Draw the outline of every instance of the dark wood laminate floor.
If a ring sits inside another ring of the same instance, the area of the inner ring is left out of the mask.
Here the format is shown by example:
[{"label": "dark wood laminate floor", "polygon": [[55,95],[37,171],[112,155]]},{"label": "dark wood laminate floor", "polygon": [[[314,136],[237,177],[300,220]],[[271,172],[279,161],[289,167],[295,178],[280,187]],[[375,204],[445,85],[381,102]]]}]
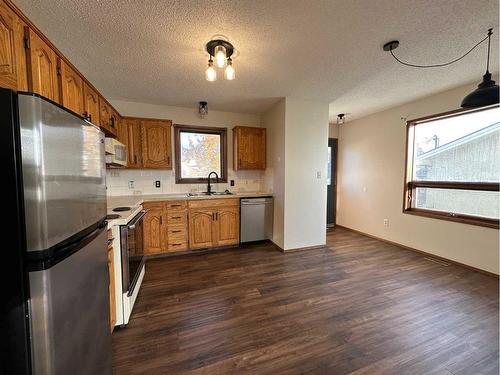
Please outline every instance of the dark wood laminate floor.
[{"label": "dark wood laminate floor", "polygon": [[428,260],[422,255],[338,228],[328,233],[328,248],[283,254],[266,245],[242,249],[232,249],[210,254],[159,259],[147,262],[146,275],[128,327],[115,331],[113,338],[114,374],[455,374],[498,374],[498,312],[498,279],[454,265],[446,266]]}]

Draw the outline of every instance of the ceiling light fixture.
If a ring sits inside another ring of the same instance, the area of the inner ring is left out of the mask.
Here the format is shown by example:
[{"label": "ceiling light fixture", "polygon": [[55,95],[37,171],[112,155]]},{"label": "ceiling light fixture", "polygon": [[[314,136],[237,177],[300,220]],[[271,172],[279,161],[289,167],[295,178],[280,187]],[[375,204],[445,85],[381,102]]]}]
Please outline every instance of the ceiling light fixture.
[{"label": "ceiling light fixture", "polygon": [[210,57],[206,71],[206,80],[212,82],[216,80],[216,75],[217,77],[216,71],[213,65],[213,62],[212,57]]},{"label": "ceiling light fixture", "polygon": [[200,101],[199,104],[199,114],[201,118],[204,118],[208,113],[208,103],[205,101]]},{"label": "ceiling light fixture", "polygon": [[216,65],[218,68],[222,68],[225,66],[226,62],[226,50],[224,46],[222,45],[217,45],[215,48],[215,59]]},{"label": "ceiling light fixture", "polygon": [[337,124],[340,125],[344,124],[345,122],[345,118],[346,114],[344,113],[339,113],[337,116]]},{"label": "ceiling light fixture", "polygon": [[444,63],[424,65],[414,64],[403,61],[394,55],[393,51],[399,46],[399,41],[395,40],[384,44],[383,49],[385,51],[390,52],[391,56],[399,63],[406,66],[417,68],[432,68],[448,66],[464,58],[482,43],[488,40],[488,50],[486,72],[483,77],[483,81],[478,85],[478,88],[464,98],[461,104],[461,107],[466,108],[474,108],[486,106],[499,103],[499,88],[491,78],[491,74],[489,71],[489,63],[492,31],[491,27],[488,31],[487,36],[478,42],[464,54],[457,58],[449,62]]},{"label": "ceiling light fixture", "polygon": [[235,78],[235,71],[232,65],[232,60],[233,59],[229,58],[227,60],[227,66],[224,73],[225,75],[225,79],[228,80],[234,80]]},{"label": "ceiling light fixture", "polygon": [[209,41],[206,45],[206,51],[210,54],[208,65],[206,72],[206,79],[209,81],[216,81],[216,73],[214,65],[214,58],[215,60],[215,66],[219,68],[225,68],[224,76],[226,80],[233,80],[235,77],[235,72],[232,61],[231,57],[234,53],[234,49],[233,45],[229,42],[221,39],[218,39]]}]

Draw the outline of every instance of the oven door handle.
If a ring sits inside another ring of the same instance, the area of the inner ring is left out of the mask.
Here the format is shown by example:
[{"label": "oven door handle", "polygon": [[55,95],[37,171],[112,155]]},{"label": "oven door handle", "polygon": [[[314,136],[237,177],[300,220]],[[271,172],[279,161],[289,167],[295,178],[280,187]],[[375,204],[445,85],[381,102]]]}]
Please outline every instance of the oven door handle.
[{"label": "oven door handle", "polygon": [[145,216],[146,212],[144,209],[141,213],[137,215],[133,222],[128,225],[127,226],[128,229],[135,229],[136,224]]}]

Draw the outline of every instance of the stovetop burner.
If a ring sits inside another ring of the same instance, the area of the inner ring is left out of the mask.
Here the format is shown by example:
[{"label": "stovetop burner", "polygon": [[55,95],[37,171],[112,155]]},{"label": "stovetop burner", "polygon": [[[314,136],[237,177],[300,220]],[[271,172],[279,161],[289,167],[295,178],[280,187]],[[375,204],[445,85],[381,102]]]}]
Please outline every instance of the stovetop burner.
[{"label": "stovetop burner", "polygon": [[112,211],[117,212],[127,211],[131,210],[131,207],[127,207],[125,206],[123,207],[117,207],[112,210]]},{"label": "stovetop burner", "polygon": [[115,214],[108,214],[106,217],[106,219],[110,220],[117,219],[121,217],[121,215]]}]

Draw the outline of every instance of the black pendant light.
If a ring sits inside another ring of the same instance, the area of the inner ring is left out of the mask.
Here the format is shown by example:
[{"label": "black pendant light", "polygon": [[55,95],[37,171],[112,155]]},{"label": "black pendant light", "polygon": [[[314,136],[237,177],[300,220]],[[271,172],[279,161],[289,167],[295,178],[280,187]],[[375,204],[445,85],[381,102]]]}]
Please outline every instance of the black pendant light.
[{"label": "black pendant light", "polygon": [[474,108],[486,106],[499,103],[499,86],[491,78],[491,74],[489,71],[489,63],[492,31],[491,27],[486,37],[485,37],[477,43],[465,53],[459,57],[453,60],[448,62],[422,65],[405,62],[395,55],[393,51],[399,47],[399,40],[393,40],[383,45],[383,50],[390,53],[393,58],[399,63],[406,66],[414,68],[438,68],[447,66],[455,63],[463,59],[482,43],[488,40],[488,49],[486,73],[483,77],[483,81],[478,86],[478,88],[464,98],[461,104],[461,107],[466,108]]},{"label": "black pendant light", "polygon": [[486,72],[483,77],[483,81],[478,85],[478,88],[466,96],[461,103],[461,107],[466,108],[474,108],[486,106],[494,104],[499,103],[499,87],[491,78],[491,74],[489,71],[490,47],[491,37],[492,33],[492,29],[488,29],[488,48],[487,63]]}]

